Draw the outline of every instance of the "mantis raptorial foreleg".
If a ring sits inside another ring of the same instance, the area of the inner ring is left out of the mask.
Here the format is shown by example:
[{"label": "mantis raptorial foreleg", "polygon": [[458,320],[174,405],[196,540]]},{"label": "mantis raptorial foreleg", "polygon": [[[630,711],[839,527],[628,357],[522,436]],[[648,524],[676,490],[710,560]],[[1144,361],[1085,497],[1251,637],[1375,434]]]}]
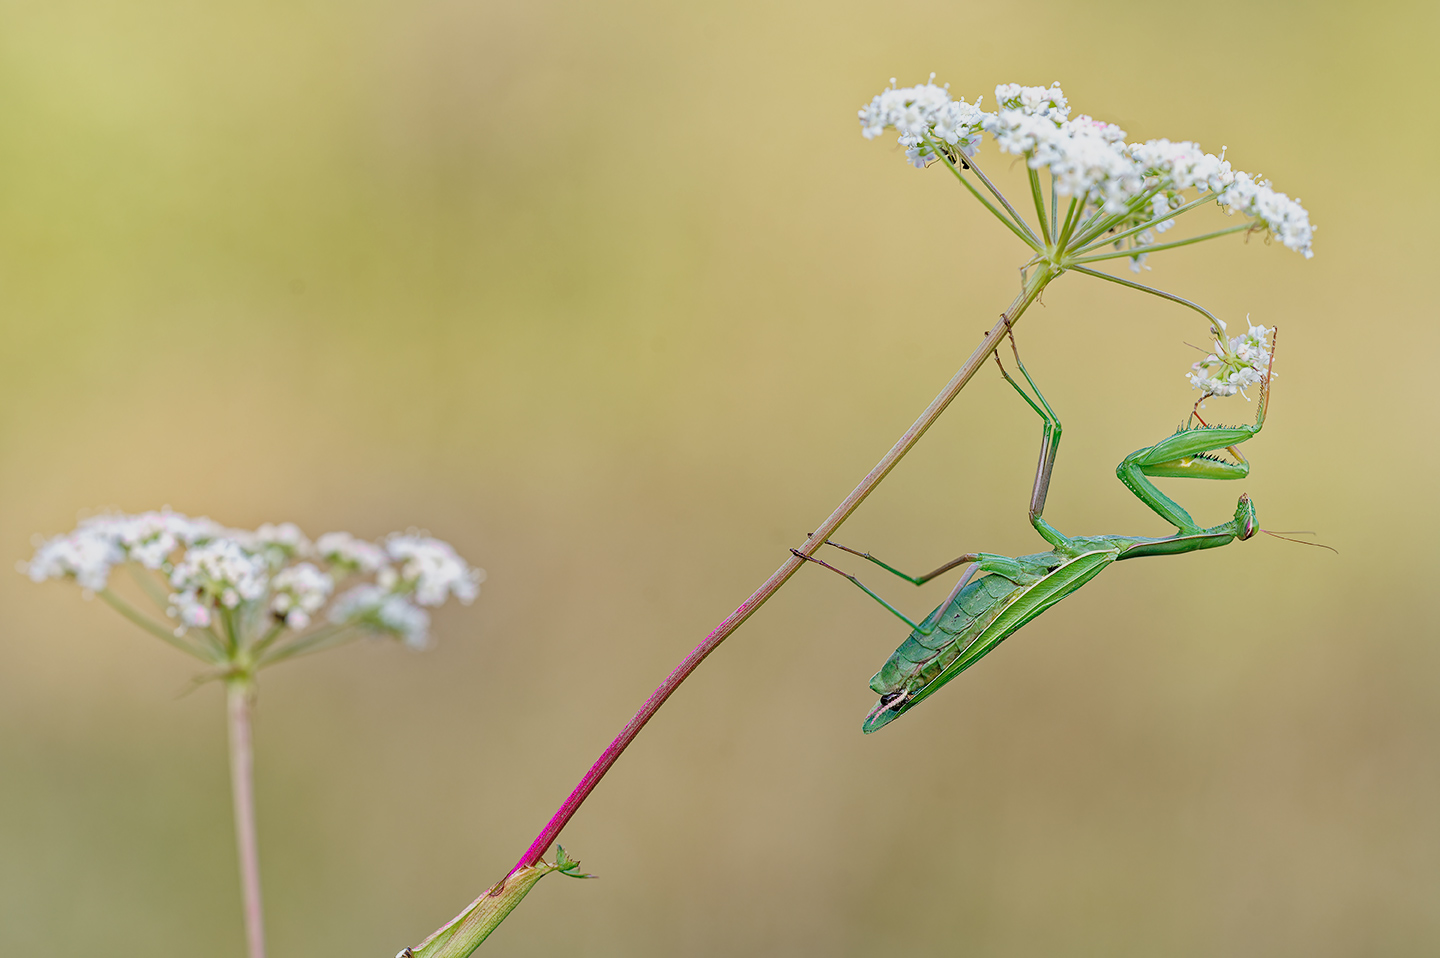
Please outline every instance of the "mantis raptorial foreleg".
[{"label": "mantis raptorial foreleg", "polygon": [[[1149,478],[1199,478],[1223,480],[1243,479],[1249,474],[1250,464],[1235,447],[1261,432],[1267,411],[1271,369],[1268,368],[1261,382],[1256,421],[1253,425],[1229,426],[1202,424],[1199,428],[1185,427],[1155,445],[1131,452],[1117,467],[1117,476],[1141,501],[1184,534],[1193,535],[1200,530],[1190,514],[1157,488]],[[1240,461],[1232,463],[1207,454],[1222,449],[1228,449]]]}]

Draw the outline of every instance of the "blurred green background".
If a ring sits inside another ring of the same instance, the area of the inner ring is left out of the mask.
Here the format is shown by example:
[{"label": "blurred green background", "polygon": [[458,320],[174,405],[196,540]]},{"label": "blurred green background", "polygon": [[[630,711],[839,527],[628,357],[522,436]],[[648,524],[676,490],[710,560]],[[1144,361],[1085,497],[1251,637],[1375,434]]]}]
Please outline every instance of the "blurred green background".
[{"label": "blurred green background", "polygon": [[[888,143],[861,140],[854,112],[892,77],[919,83],[931,69],[972,98],[1000,82],[1063,83],[1074,105],[1144,137],[1194,138],[1305,201],[1319,227],[1315,260],[1238,237],[1153,258],[1147,281],[1282,330],[1272,411],[1245,484],[1169,484],[1204,523],[1226,519],[1243,488],[1272,529],[1316,529],[1342,556],[1264,538],[1220,551],[1116,567],[903,722],[862,738],[868,679],[904,632],[833,577],[805,571],[698,672],[614,770],[564,836],[599,882],[546,881],[486,946],[507,955],[1425,955],[1440,952],[1440,650],[1436,650],[1434,192],[1437,9],[1433,3],[973,3],[221,3],[53,1],[0,8],[0,555],[27,558],[32,534],[69,530],[79,510],[173,508],[244,527],[279,520],[373,536],[415,524],[452,541],[491,576],[476,606],[443,610],[429,654],[371,643],[265,674],[258,725],[260,830],[274,956],[388,956],[417,941],[506,871],[583,770],[671,665],[778,564],[909,424],[1014,294],[1023,248],[940,171],[911,171]],[[0,950],[16,954],[239,955],[240,927],[218,688],[182,696],[191,664],[72,589],[0,576]],[[1206,332],[1194,313],[1081,276],[1064,277],[1019,327],[1027,358],[1068,429],[1047,516],[1069,533],[1165,533],[1112,476],[1117,460],[1171,431],[1194,397],[1181,375]],[[918,571],[968,549],[1015,553],[1041,548],[1025,520],[1038,423],[987,371],[843,531],[842,539]],[[948,589],[875,582],[923,613]],[[1231,420],[1254,411],[1238,398],[1210,405]],[[989,167],[1010,184],[1019,175],[986,144]]]}]

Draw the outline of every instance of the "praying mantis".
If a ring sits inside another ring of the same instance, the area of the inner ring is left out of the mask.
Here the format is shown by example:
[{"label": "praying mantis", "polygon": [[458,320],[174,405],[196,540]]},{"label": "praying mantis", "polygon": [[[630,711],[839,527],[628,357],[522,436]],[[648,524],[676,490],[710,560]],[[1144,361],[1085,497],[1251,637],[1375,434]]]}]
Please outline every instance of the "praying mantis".
[{"label": "praying mantis", "polygon": [[[1187,422],[1170,437],[1125,456],[1117,468],[1118,477],[1131,492],[1178,531],[1163,538],[1111,535],[1066,537],[1042,516],[1062,432],[1061,422],[1020,360],[1012,333],[1010,340],[1016,363],[1034,398],[1007,372],[995,354],[1003,378],[1042,419],[1042,442],[1029,508],[1029,521],[1051,550],[1017,557],[967,552],[923,576],[911,576],[867,553],[827,540],[825,544],[858,556],[917,586],[963,564],[969,566],[945,600],[918,624],[856,578],[820,559],[792,550],[795,555],[842,575],[913,629],[869,683],[880,699],[865,718],[862,728],[869,735],[925,700],[1029,622],[1086,584],[1113,562],[1133,558],[1187,553],[1251,539],[1258,530],[1255,507],[1247,494],[1240,495],[1232,520],[1205,529],[1198,526],[1189,513],[1150,482],[1152,478],[1244,479],[1249,473],[1249,463],[1236,447],[1260,432],[1266,416],[1273,355],[1261,384],[1255,424],[1231,426]],[[1229,450],[1235,462],[1214,455],[1220,450]]]}]

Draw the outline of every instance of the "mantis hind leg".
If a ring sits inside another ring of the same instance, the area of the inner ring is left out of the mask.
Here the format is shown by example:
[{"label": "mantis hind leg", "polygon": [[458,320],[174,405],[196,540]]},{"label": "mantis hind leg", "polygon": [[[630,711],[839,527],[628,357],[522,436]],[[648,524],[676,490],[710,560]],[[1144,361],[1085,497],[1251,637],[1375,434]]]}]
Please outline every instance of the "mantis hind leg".
[{"label": "mantis hind leg", "polygon": [[966,553],[942,565],[928,573],[918,576],[912,576],[890,565],[867,552],[854,549],[827,539],[825,544],[864,559],[897,576],[917,586],[923,585],[937,576],[966,563],[973,562],[980,558],[980,554]]},{"label": "mantis hind leg", "polygon": [[[1033,573],[1027,572],[1020,563],[1009,557],[987,554],[969,554],[960,557],[933,573],[929,578],[945,570],[966,562],[972,563],[942,603],[920,623],[914,621],[854,576],[822,560],[792,548],[790,552],[797,557],[821,566],[845,578],[916,632],[927,636],[934,632],[939,618],[976,574],[981,571],[999,575],[1016,582],[1026,582],[1035,579]],[[867,555],[844,547],[837,547],[854,554],[863,556],[904,578],[914,582],[916,577],[910,577]]]}]

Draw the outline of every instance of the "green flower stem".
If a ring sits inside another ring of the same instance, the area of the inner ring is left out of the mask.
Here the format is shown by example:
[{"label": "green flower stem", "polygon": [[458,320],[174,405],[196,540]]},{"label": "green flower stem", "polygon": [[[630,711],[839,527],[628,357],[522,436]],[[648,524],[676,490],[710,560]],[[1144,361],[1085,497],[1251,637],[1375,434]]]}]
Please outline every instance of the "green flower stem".
[{"label": "green flower stem", "polygon": [[1076,250],[1076,255],[1081,255],[1108,244],[1120,241],[1128,237],[1152,228],[1159,224],[1207,203],[1216,201],[1215,195],[1207,192],[1195,199],[1161,216],[1157,216],[1146,222],[1110,237],[1097,240],[1093,238],[1086,240],[1082,247]]},{"label": "green flower stem", "polygon": [[240,637],[236,621],[235,610],[227,608],[222,605],[217,609],[223,629],[223,636],[228,657],[233,659],[241,649]]},{"label": "green flower stem", "polygon": [[1074,271],[1102,279],[1157,296],[1193,309],[1205,316],[1211,321],[1213,330],[1217,338],[1223,338],[1222,332],[1223,327],[1217,317],[1201,306],[1191,301],[1170,293],[1109,274],[1082,266],[1072,266]]},{"label": "green flower stem", "polygon": [[134,562],[127,562],[123,566],[133,579],[157,608],[163,612],[169,608],[170,604],[168,594],[157,583],[154,577],[143,571]]},{"label": "green flower stem", "polygon": [[[973,157],[965,157],[965,162],[987,188],[996,198],[1019,226],[1029,237],[1037,251],[1045,245],[1029,226],[1025,220],[1014,208],[1002,193],[989,179],[975,162]],[[940,154],[942,158],[948,161],[948,157]],[[951,164],[952,171],[955,169]]]},{"label": "green flower stem", "polygon": [[265,958],[263,916],[255,819],[252,730],[251,718],[254,699],[253,685],[246,678],[232,678],[227,681],[227,701],[232,798],[241,881],[243,913],[248,958]]},{"label": "green flower stem", "polygon": [[1037,214],[1037,219],[1040,235],[1047,245],[1054,243],[1055,235],[1051,231],[1047,221],[1044,201],[1038,171],[1030,167],[1027,162],[1027,170],[1032,196]]},{"label": "green flower stem", "polygon": [[251,657],[258,661],[266,649],[280,637],[285,627],[285,621],[281,620],[274,623],[264,636],[254,642],[250,648]]},{"label": "green flower stem", "polygon": [[1060,231],[1056,244],[1057,249],[1062,251],[1066,249],[1079,222],[1079,217],[1084,208],[1078,197],[1073,197],[1067,210],[1063,226]]},{"label": "green flower stem", "polygon": [[[1082,217],[1079,223],[1072,231],[1072,237],[1067,246],[1079,247],[1088,241],[1081,239],[1091,233],[1100,225],[1102,233],[1105,224],[1117,217],[1122,218],[1129,213],[1128,205],[1126,212],[1121,214],[1107,214],[1101,206],[1085,216],[1082,208]],[[1087,197],[1081,196],[1082,206],[1088,201]]]},{"label": "green flower stem", "polygon": [[[962,174],[952,161],[942,152],[937,151],[937,155],[962,185],[998,219],[1028,246],[1037,253],[1043,248],[1021,219],[1018,223],[1009,218],[984,197]],[[972,171],[979,172],[967,158],[966,163]],[[1009,203],[1004,204],[1009,209]]]},{"label": "green flower stem", "polygon": [[355,638],[360,634],[348,625],[332,625],[322,627],[314,632],[300,638],[288,645],[279,647],[258,661],[256,668],[272,665],[287,659],[310,654],[332,648]]},{"label": "green flower stem", "polygon": [[[1107,231],[1134,215],[1143,206],[1148,203],[1164,188],[1165,184],[1161,183],[1139,194],[1131,199],[1120,213],[1108,214],[1101,208],[1083,223],[1071,243],[1077,250],[1086,247]],[[1164,218],[1171,218],[1180,211],[1173,211]],[[1119,237],[1106,237],[1106,242],[1113,241]],[[1160,219],[1155,222],[1164,221]]]},{"label": "green flower stem", "polygon": [[208,626],[193,630],[198,632],[206,638],[212,651],[217,661],[225,661],[227,657],[224,643],[211,627]]},{"label": "green flower stem", "polygon": [[224,660],[194,645],[138,611],[107,588],[95,593],[104,601],[128,620],[144,629],[177,649],[201,660],[213,664],[220,664]]},{"label": "green flower stem", "polygon": [[[1141,208],[1151,204],[1155,196],[1171,186],[1170,181],[1166,180],[1157,183],[1128,201],[1120,213],[1106,213],[1103,209],[1098,209],[1081,227],[1071,245],[1078,249],[1090,244],[1110,230],[1115,228],[1128,219],[1138,214]],[[1152,222],[1160,222],[1176,215],[1180,211],[1172,211],[1164,217],[1157,217]],[[1111,241],[1114,237],[1107,237],[1104,241]]]},{"label": "green flower stem", "polygon": [[1083,264],[1118,258],[1135,256],[1189,245],[1242,231],[1254,229],[1254,224],[1248,222],[1237,226],[1182,240],[1163,244],[1147,245],[1109,253],[1086,257],[1071,261],[1072,264]]},{"label": "green flower stem", "polygon": [[[143,569],[133,563],[127,562],[124,567],[131,577],[160,611],[168,616],[168,611],[171,605],[169,595],[154,578]],[[209,650],[207,660],[219,663],[227,659],[225,644],[209,626],[188,628],[186,634],[196,634],[204,638],[203,647]]]},{"label": "green flower stem", "polygon": [[1052,172],[1050,179],[1050,220],[1056,227],[1055,233],[1058,239],[1059,231],[1058,198],[1057,182]]}]

